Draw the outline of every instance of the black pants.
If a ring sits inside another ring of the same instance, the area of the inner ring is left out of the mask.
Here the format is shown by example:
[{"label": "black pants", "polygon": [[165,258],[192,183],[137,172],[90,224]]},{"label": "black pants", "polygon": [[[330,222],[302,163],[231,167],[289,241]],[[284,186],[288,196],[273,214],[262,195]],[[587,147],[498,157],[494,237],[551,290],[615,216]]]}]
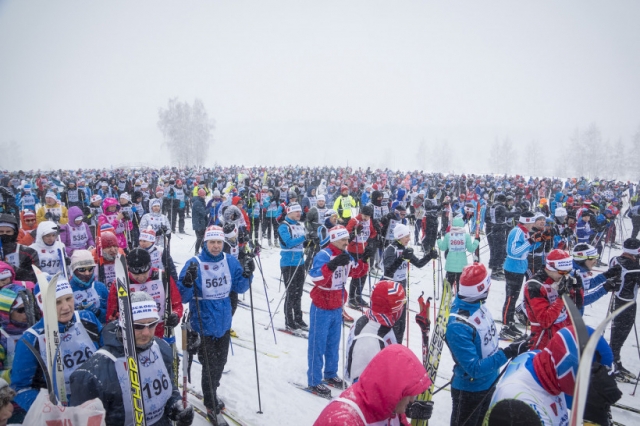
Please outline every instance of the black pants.
[{"label": "black pants", "polygon": [[202,340],[198,352],[198,358],[202,365],[201,387],[203,391],[204,403],[207,409],[214,410],[217,404],[217,399],[216,395],[227,358],[230,342],[230,333],[228,330],[222,337],[218,338],[210,336],[201,336]]},{"label": "black pants", "polygon": [[[407,305],[405,304],[401,315],[398,319],[393,326],[393,331],[395,335],[398,344],[402,344],[405,330],[406,328],[406,309]],[[406,294],[406,286],[407,288],[406,280],[400,282],[405,290]]]},{"label": "black pants", "polygon": [[451,390],[452,403],[451,426],[481,426],[485,415],[489,407],[493,392],[495,388],[491,387],[488,391],[471,392],[459,390],[452,387]]},{"label": "black pants", "polygon": [[238,293],[236,292],[231,291],[229,294],[231,304],[232,312],[232,318],[237,308],[238,302]]},{"label": "black pants", "polygon": [[530,252],[527,257],[528,265],[528,269],[526,273],[527,280],[531,278],[536,272],[544,267],[543,256],[535,256]]},{"label": "black pants", "polygon": [[450,272],[446,272],[446,278],[449,283],[453,286],[455,285],[456,293],[457,295],[459,288],[459,281],[461,274],[461,273]]},{"label": "black pants", "polygon": [[176,222],[176,218],[178,218],[178,226],[179,232],[184,232],[185,220],[185,209],[183,208],[173,208],[171,212],[171,224],[172,232],[175,232]]},{"label": "black pants", "polygon": [[281,267],[282,277],[286,288],[285,305],[284,311],[285,315],[285,322],[287,326],[295,326],[296,323],[302,321],[303,317],[302,315],[301,302],[305,278],[304,264],[297,267],[293,266],[285,267]]},{"label": "black pants", "polygon": [[195,250],[196,256],[200,251],[201,246],[203,246],[203,240],[205,232],[205,228],[201,230],[196,230],[194,231],[196,235]]},{"label": "black pants", "polygon": [[313,264],[313,260],[315,256],[320,250],[320,244],[316,237],[311,239],[312,242],[310,246],[305,249],[305,270],[308,274]]},{"label": "black pants", "polygon": [[506,283],[505,293],[505,301],[503,307],[502,318],[503,324],[510,324],[514,323],[514,317],[517,300],[520,294],[523,282],[524,274],[521,274],[508,271],[504,271]]},{"label": "black pants", "polygon": [[503,270],[503,266],[506,258],[507,228],[502,226],[494,226],[493,228],[491,242],[492,240],[492,245],[490,245],[490,257],[493,261],[493,270]]},{"label": "black pants", "polygon": [[[627,309],[615,318],[612,322],[610,344],[614,357],[614,361],[620,361],[620,352],[623,345],[635,323],[637,305],[635,302],[631,307]],[[627,303],[615,296],[614,301],[614,310],[617,309]]]},{"label": "black pants", "polygon": [[262,238],[267,238],[265,239],[271,240],[271,238],[272,218],[266,217],[265,216],[262,222]]},{"label": "black pants", "polygon": [[632,222],[632,229],[631,238],[637,238],[638,234],[640,230],[640,215],[638,216],[632,216],[631,220]]},{"label": "black pants", "polygon": [[420,218],[422,219],[416,219],[414,229],[414,241],[415,245],[418,245],[419,243],[420,231],[422,227],[422,220],[424,219]]},{"label": "black pants", "polygon": [[438,231],[438,221],[437,217],[425,216],[422,221],[426,221],[425,232],[422,242],[422,247],[427,254],[435,245],[437,237]]}]

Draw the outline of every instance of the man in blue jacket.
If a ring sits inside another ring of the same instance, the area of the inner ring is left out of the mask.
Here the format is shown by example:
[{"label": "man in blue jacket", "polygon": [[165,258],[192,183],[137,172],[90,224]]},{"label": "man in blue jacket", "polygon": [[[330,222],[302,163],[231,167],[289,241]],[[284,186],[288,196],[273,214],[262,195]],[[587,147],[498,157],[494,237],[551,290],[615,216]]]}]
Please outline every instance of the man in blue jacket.
[{"label": "man in blue jacket", "polygon": [[451,425],[481,425],[489,405],[494,388],[492,386],[498,376],[500,367],[519,354],[527,351],[527,340],[515,342],[504,348],[498,348],[498,337],[493,319],[485,303],[491,283],[491,279],[484,264],[475,263],[466,267],[461,274],[458,290],[451,309],[446,334],[446,341],[455,362],[453,379],[451,385],[452,404]]},{"label": "man in blue jacket", "polygon": [[229,296],[231,292],[242,293],[247,291],[251,283],[255,264],[250,256],[245,257],[242,266],[235,257],[222,253],[225,237],[223,229],[218,226],[211,226],[206,229],[204,238],[205,244],[199,255],[188,260],[180,273],[178,285],[183,303],[189,303],[192,329],[201,335],[201,343],[198,349],[198,358],[202,364],[201,386],[203,391],[205,405],[210,418],[215,418],[225,406],[217,398],[216,394],[227,358],[230,341],[230,331],[232,319],[231,301]]},{"label": "man in blue jacket", "polygon": [[281,248],[280,257],[280,266],[284,283],[286,288],[285,309],[284,308],[286,328],[292,331],[300,329],[307,331],[309,326],[303,321],[301,303],[306,271],[304,267],[304,244],[306,240],[306,233],[304,225],[298,221],[300,221],[302,210],[301,206],[294,202],[286,207],[286,217],[281,223],[278,228],[278,237],[280,241]]}]

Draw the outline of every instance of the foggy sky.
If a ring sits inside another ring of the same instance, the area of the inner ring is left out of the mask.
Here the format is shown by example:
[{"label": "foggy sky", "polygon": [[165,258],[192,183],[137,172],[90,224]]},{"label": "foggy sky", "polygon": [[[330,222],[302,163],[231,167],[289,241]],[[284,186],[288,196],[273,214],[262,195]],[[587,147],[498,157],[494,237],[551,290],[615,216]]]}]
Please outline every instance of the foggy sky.
[{"label": "foggy sky", "polygon": [[554,151],[568,142],[574,130],[596,122],[605,138],[630,140],[640,124],[640,1],[625,1],[435,2],[415,1],[114,1],[0,0],[0,142],[15,141],[23,146],[24,168],[116,166],[128,163],[169,164],[169,155],[157,126],[158,112],[172,96],[190,102],[199,97],[217,124],[207,164],[345,164],[417,168],[416,151],[421,139],[430,144],[448,141],[457,169],[489,170],[488,149],[495,139],[508,137],[519,145],[535,142]]}]

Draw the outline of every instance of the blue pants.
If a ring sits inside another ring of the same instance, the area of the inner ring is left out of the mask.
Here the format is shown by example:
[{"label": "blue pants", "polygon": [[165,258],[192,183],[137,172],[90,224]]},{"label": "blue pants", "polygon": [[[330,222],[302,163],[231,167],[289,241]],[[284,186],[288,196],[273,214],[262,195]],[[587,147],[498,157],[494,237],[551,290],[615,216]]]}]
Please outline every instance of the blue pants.
[{"label": "blue pants", "polygon": [[321,383],[323,378],[323,356],[325,365],[324,374],[324,379],[330,379],[336,377],[338,372],[339,346],[342,329],[342,307],[332,310],[326,310],[316,307],[312,302],[310,312],[309,338],[308,347],[308,367],[307,377],[309,386],[315,386]]}]

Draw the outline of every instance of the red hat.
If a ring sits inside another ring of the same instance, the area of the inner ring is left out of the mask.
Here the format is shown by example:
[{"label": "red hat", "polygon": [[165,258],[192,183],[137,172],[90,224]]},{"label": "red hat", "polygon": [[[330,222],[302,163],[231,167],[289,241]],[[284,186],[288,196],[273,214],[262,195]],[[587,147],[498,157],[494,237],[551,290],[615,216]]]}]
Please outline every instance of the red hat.
[{"label": "red hat", "polygon": [[140,233],[139,240],[148,242],[155,243],[156,239],[156,233],[154,229],[150,226],[146,229],[140,230]]},{"label": "red hat", "polygon": [[549,254],[546,260],[546,264],[545,268],[552,271],[563,271],[565,272],[573,270],[573,260],[571,256],[567,251],[559,249],[553,249]]},{"label": "red hat", "polygon": [[404,288],[400,283],[389,280],[383,280],[376,284],[371,295],[371,309],[367,314],[380,324],[392,327],[402,314],[404,306],[406,302],[406,294]]},{"label": "red hat", "polygon": [[485,297],[490,287],[491,283],[490,276],[484,264],[475,262],[473,264],[465,267],[460,278],[458,295],[461,299],[473,302]]},{"label": "red hat", "polygon": [[112,232],[108,231],[103,231],[105,232],[101,232],[101,240],[102,248],[117,247],[118,247],[118,242],[116,236]]}]

